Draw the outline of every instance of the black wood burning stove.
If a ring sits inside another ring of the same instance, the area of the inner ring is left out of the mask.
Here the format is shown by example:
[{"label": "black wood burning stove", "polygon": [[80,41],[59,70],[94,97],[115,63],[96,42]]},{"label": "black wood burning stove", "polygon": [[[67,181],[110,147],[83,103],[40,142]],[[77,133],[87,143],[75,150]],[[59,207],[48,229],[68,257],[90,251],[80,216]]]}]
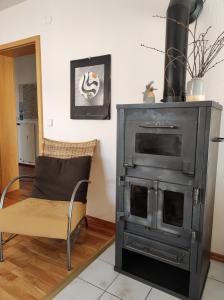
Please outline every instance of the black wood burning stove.
[{"label": "black wood burning stove", "polygon": [[116,270],[184,299],[200,300],[209,267],[209,261],[213,215],[215,184],[219,136],[221,113],[222,108],[217,102],[207,101],[190,103],[181,102],[177,103],[122,105],[118,105],[117,170],[117,196],[116,219]]},{"label": "black wood burning stove", "polygon": [[[186,62],[178,60],[170,65],[169,58],[166,54],[165,71],[164,103],[154,104],[118,105],[117,160],[117,192],[116,215],[116,261],[115,270],[128,275],[184,299],[200,300],[209,268],[209,263],[213,217],[215,185],[218,149],[218,143],[224,139],[219,138],[221,114],[222,108],[218,103],[210,101],[185,103]],[[174,49],[172,56],[182,53],[187,56],[188,27],[189,23],[197,18],[203,6],[203,0],[170,0],[168,11],[166,43],[166,49]],[[169,19],[174,18],[179,22],[174,22]],[[186,27],[177,25],[182,22]]]}]

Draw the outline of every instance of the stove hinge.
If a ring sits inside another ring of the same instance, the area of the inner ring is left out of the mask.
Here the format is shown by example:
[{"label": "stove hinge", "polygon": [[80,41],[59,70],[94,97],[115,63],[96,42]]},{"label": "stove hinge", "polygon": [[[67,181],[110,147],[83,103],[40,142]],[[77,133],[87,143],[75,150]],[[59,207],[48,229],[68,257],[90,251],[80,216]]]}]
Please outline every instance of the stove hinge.
[{"label": "stove hinge", "polygon": [[130,182],[125,180],[125,176],[120,176],[118,179],[118,185],[121,186],[130,186]]},{"label": "stove hinge", "polygon": [[134,162],[133,157],[128,157],[127,161],[125,162],[124,162],[123,166],[126,168],[135,168],[136,166]]},{"label": "stove hinge", "polygon": [[130,216],[131,215],[127,212],[117,212],[116,214],[116,218],[117,222],[118,222],[125,219],[126,218]]},{"label": "stove hinge", "polygon": [[200,188],[197,187],[198,188],[194,187],[196,188],[193,188],[193,203],[195,206],[199,204],[200,202]]},{"label": "stove hinge", "polygon": [[198,237],[198,232],[196,231],[192,231],[191,236],[191,243],[195,243],[197,241]]}]

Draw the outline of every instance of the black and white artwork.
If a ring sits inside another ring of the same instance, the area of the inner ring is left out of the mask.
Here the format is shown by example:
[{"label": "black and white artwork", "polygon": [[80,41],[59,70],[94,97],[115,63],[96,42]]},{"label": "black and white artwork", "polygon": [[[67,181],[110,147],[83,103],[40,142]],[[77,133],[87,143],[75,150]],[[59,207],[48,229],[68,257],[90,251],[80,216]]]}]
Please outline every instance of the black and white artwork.
[{"label": "black and white artwork", "polygon": [[95,57],[71,61],[71,119],[110,119],[110,110],[111,96],[110,89],[111,55],[105,55],[103,56]]}]

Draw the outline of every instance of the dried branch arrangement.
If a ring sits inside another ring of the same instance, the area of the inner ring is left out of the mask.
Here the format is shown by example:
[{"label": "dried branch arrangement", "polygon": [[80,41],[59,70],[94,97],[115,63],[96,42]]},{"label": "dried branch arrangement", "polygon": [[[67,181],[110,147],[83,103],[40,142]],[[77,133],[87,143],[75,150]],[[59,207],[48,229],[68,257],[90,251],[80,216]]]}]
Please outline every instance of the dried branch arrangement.
[{"label": "dried branch arrangement", "polygon": [[[173,47],[168,49],[166,54],[169,58],[169,65],[177,61],[181,63],[186,65],[187,70],[191,77],[192,78],[198,77],[201,78],[209,71],[214,68],[220,63],[224,62],[224,58],[222,59],[218,59],[219,54],[224,47],[224,31],[220,33],[220,34],[212,44],[208,39],[208,34],[212,27],[210,25],[206,30],[206,31],[199,34],[197,32],[198,18],[195,22],[194,29],[192,30],[185,25],[186,24],[180,22],[175,19],[165,17],[157,15],[153,16],[153,17],[165,19],[176,23],[177,25],[182,26],[189,32],[190,37],[192,41],[188,45],[188,53],[189,53],[187,57],[179,50]],[[141,46],[161,53],[165,54],[165,52],[159,49],[145,45],[146,44],[141,44]],[[177,55],[175,58],[172,54],[175,51]]]}]

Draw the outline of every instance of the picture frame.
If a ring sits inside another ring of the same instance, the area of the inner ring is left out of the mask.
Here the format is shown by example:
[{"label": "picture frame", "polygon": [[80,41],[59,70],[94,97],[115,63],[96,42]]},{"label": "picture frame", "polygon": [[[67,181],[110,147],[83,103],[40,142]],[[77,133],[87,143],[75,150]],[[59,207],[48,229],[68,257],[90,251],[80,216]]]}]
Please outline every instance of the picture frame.
[{"label": "picture frame", "polygon": [[92,57],[76,60],[71,61],[70,66],[70,76],[71,74],[70,83],[71,88],[70,111],[70,115],[71,119],[83,119],[102,120],[106,120],[110,119],[111,101],[111,55],[104,55],[102,56]]}]

